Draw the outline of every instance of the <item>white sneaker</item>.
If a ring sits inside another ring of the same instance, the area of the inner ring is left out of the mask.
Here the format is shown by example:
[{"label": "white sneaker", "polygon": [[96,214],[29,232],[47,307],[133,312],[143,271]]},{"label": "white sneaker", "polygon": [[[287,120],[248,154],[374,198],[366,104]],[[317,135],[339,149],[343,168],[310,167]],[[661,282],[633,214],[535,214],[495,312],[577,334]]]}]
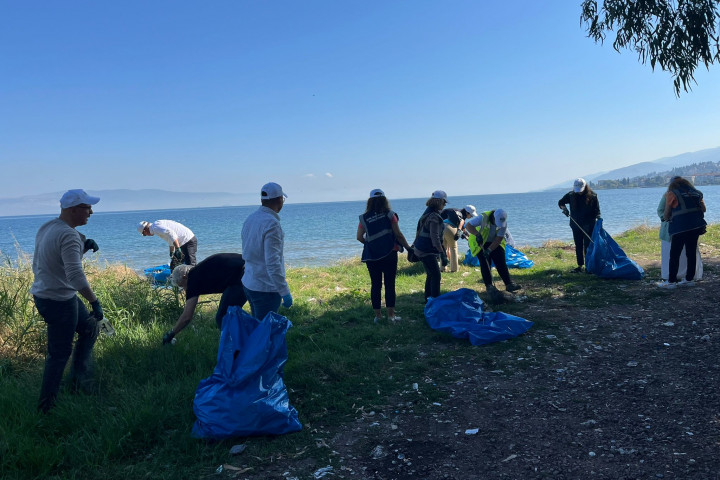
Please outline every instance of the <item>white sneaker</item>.
[{"label": "white sneaker", "polygon": [[388,320],[392,322],[397,322],[402,320],[402,317],[396,315],[394,316],[388,317]]},{"label": "white sneaker", "polygon": [[664,282],[660,282],[656,285],[660,288],[667,289],[674,289],[678,286],[677,285],[676,283],[671,283],[667,281],[662,281]]},{"label": "white sneaker", "polygon": [[691,287],[695,286],[695,284],[694,280],[691,280],[689,281],[685,279],[682,279],[679,283],[678,281],[678,286],[685,287]]},{"label": "white sneaker", "polygon": [[373,322],[377,324],[378,323],[382,320],[381,318],[376,316],[376,318],[375,316]]}]

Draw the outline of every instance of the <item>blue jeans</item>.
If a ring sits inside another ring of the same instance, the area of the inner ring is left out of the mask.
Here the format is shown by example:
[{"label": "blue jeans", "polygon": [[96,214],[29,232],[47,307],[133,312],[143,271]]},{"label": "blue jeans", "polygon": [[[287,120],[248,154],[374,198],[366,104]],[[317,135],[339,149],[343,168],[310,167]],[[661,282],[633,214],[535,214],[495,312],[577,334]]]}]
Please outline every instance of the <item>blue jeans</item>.
[{"label": "blue jeans", "polygon": [[244,286],[243,287],[244,291],[249,303],[250,303],[252,315],[261,322],[270,311],[277,313],[281,304],[282,298],[278,292],[261,292],[251,290]]},{"label": "blue jeans", "polygon": [[45,365],[40,396],[39,410],[46,411],[54,405],[59,389],[64,369],[73,351],[73,338],[77,331],[78,339],[75,346],[71,371],[72,380],[81,380],[87,378],[91,372],[91,354],[98,335],[98,328],[97,321],[88,312],[83,302],[77,296],[65,301],[58,301],[41,298],[34,296],[34,301],[37,309],[47,325],[48,348]]}]

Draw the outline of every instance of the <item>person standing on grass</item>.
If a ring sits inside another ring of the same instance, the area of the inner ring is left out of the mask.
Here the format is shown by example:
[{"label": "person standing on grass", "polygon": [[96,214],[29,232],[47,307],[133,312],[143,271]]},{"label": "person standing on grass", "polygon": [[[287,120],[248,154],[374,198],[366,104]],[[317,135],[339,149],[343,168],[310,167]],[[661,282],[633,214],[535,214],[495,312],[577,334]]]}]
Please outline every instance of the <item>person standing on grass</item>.
[{"label": "person standing on grass", "polygon": [[465,221],[469,218],[476,216],[476,208],[471,205],[467,205],[461,209],[451,208],[446,208],[442,210],[441,215],[444,223],[443,240],[443,245],[449,260],[449,265],[442,268],[443,272],[448,271],[448,266],[450,272],[457,272],[459,268],[457,243],[463,233]]},{"label": "person standing on grass", "polygon": [[193,232],[187,227],[180,223],[170,220],[158,220],[154,222],[141,221],[137,226],[138,232],[145,236],[154,236],[156,235],[168,243],[171,262],[171,271],[179,264],[183,264],[192,266],[196,265],[197,239]]},{"label": "person standing on grass", "polygon": [[396,213],[391,210],[390,205],[382,189],[375,189],[370,192],[365,213],[359,216],[359,223],[356,236],[357,240],[364,245],[361,260],[366,264],[371,280],[371,300],[375,315],[374,322],[377,323],[382,318],[381,303],[381,293],[384,275],[386,309],[389,321],[400,321],[400,317],[395,315],[395,303],[396,299],[395,282],[397,273],[398,253],[403,248],[411,248],[399,228],[398,217]]},{"label": "person standing on grass", "polygon": [[234,306],[243,307],[247,300],[243,287],[242,280],[245,263],[241,254],[234,253],[217,253],[198,263],[195,267],[187,265],[180,265],[174,269],[171,275],[172,284],[184,289],[186,293],[186,301],[184,309],[173,328],[164,334],[162,341],[163,345],[170,343],[176,335],[186,327],[192,320],[200,295],[217,294],[222,294],[215,319],[219,330],[222,326],[222,321],[229,307]]},{"label": "person standing on grass", "polygon": [[[575,247],[577,267],[571,271],[578,274],[583,271],[585,262],[584,260],[590,243],[596,220],[600,217],[600,209],[597,195],[591,189],[587,183],[583,178],[579,178],[574,181],[573,190],[564,195],[558,202],[558,206],[565,215],[570,218],[570,225],[573,235]],[[571,205],[568,212],[567,204]]]},{"label": "person standing on grass", "polygon": [[[692,185],[688,180],[677,176],[670,184],[665,195],[666,202],[663,220],[669,222],[668,229],[671,239],[668,283],[658,285],[662,288],[675,288],[678,284],[682,286],[694,286],[694,282],[696,267],[696,253],[698,246],[699,236],[705,233],[707,224],[704,218],[706,208],[703,198],[703,194]],[[684,247],[688,266],[687,267],[685,279],[678,283],[677,276],[679,268],[679,258]]]},{"label": "person standing on grass", "polygon": [[426,203],[426,209],[418,221],[416,231],[416,236],[413,246],[413,250],[422,263],[426,272],[426,277],[424,293],[426,304],[429,297],[435,298],[440,295],[441,272],[438,263],[439,256],[444,267],[449,263],[442,243],[443,223],[440,213],[448,202],[446,192],[436,189]]},{"label": "person standing on grass", "polygon": [[241,232],[243,256],[245,263],[245,273],[243,279],[243,287],[254,317],[262,321],[268,312],[277,312],[281,304],[286,308],[290,308],[294,302],[285,277],[284,252],[284,233],[280,224],[279,212],[283,209],[286,196],[279,184],[271,182],[261,188],[261,207],[250,215],[245,221]]},{"label": "person standing on grass", "polygon": [[[47,352],[38,408],[41,412],[46,413],[55,405],[65,367],[72,353],[73,356],[70,376],[72,390],[93,394],[95,387],[91,372],[92,351],[98,335],[98,322],[103,319],[103,310],[85,275],[82,264],[82,255],[91,249],[97,252],[98,246],[94,240],[87,239],[75,229],[79,226],[86,225],[93,212],[92,207],[101,199],[88,195],[83,189],[68,190],[60,199],[61,212],[59,217],[43,224],[37,232],[32,265],[34,280],[30,291],[38,311],[47,325]],[[78,293],[91,304],[92,314],[88,312]],[[76,332],[78,337],[73,354],[73,340]]]}]

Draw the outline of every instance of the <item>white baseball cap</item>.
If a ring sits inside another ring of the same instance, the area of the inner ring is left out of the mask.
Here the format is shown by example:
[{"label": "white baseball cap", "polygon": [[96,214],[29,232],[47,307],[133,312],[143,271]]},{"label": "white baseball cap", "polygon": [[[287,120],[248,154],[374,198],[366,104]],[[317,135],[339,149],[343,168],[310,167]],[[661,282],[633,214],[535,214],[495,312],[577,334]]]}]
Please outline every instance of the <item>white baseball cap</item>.
[{"label": "white baseball cap", "polygon": [[579,193],[583,191],[588,183],[582,178],[577,178],[574,182],[573,189],[575,193]]},{"label": "white baseball cap", "polygon": [[271,182],[264,185],[261,190],[261,199],[264,200],[272,199],[280,197],[284,197],[287,198],[287,195],[283,192],[282,188],[278,183]]},{"label": "white baseball cap", "polygon": [[466,211],[471,218],[477,216],[476,209],[473,205],[466,205],[463,209]]},{"label": "white baseball cap", "polygon": [[494,213],[495,225],[498,227],[502,228],[507,226],[507,213],[502,209],[496,209]]},{"label": "white baseball cap", "polygon": [[385,193],[380,189],[374,189],[370,192],[369,197],[369,198],[380,197],[385,197]]},{"label": "white baseball cap", "polygon": [[84,190],[80,189],[72,189],[74,190],[69,190],[63,194],[60,200],[61,208],[68,208],[83,204],[94,205],[98,203],[100,199],[99,197],[94,197],[87,194]]},{"label": "white baseball cap", "polygon": [[437,190],[432,193],[431,198],[443,199],[444,200],[447,202],[447,193],[441,190]]},{"label": "white baseball cap", "polygon": [[142,234],[145,228],[150,225],[150,223],[146,221],[142,221],[137,224],[137,228],[138,232]]}]

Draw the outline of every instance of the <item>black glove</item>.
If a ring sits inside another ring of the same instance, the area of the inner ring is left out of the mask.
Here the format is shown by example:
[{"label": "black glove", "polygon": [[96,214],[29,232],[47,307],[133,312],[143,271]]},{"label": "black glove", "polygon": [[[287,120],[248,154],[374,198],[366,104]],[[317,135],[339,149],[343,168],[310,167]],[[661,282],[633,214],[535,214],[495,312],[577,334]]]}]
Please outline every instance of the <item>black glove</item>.
[{"label": "black glove", "polygon": [[444,252],[442,252],[440,253],[441,265],[444,267],[448,265],[449,263],[449,261],[446,253]]},{"label": "black glove", "polygon": [[483,255],[484,255],[486,259],[490,260],[491,254],[491,250],[488,248],[484,249],[483,250]]},{"label": "black glove", "polygon": [[172,252],[171,257],[173,257],[179,260],[182,258],[182,253],[180,249],[175,249],[173,253]]},{"label": "black glove", "polygon": [[100,304],[99,300],[96,299],[95,301],[90,303],[92,309],[92,313],[96,320],[99,321],[103,319],[104,317],[103,310]]},{"label": "black glove", "polygon": [[460,236],[463,240],[467,240],[469,238],[467,233],[463,231],[461,235]]},{"label": "black glove", "polygon": [[454,236],[454,240],[457,241],[459,240],[460,236],[460,235],[456,233]]},{"label": "black glove", "polygon": [[173,339],[175,335],[175,332],[171,329],[163,335],[162,342],[163,346],[164,345],[170,344]]},{"label": "black glove", "polygon": [[568,211],[567,207],[563,206],[562,209],[562,213],[567,217],[571,216],[570,215],[569,211]]},{"label": "black glove", "polygon": [[96,253],[99,249],[99,248],[98,244],[92,239],[86,239],[84,243],[84,252],[86,252],[92,249],[94,253],[95,251]]}]

